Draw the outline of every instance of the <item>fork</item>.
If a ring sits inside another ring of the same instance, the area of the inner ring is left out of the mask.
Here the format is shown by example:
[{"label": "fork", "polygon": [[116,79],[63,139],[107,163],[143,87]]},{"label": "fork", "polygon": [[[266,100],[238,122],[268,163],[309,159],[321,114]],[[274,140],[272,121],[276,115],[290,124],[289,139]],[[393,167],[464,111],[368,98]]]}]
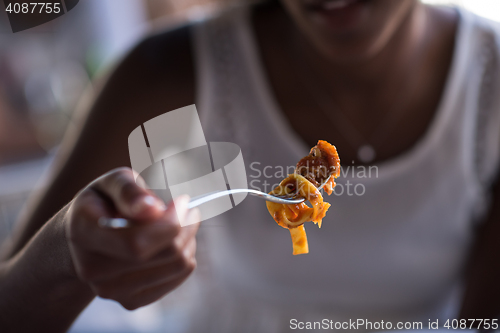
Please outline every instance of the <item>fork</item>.
[{"label": "fork", "polygon": [[[281,204],[298,204],[304,202],[306,198],[296,198],[284,196],[276,196],[256,190],[250,189],[233,189],[229,190],[213,192],[191,198],[187,206],[188,209],[192,209],[205,203],[230,194],[246,193],[260,198],[264,200]],[[127,228],[133,224],[130,220],[123,218],[115,218],[101,217],[98,221],[99,226],[105,228],[119,229],[120,228]],[[321,190],[331,177],[331,175],[317,188]]]}]

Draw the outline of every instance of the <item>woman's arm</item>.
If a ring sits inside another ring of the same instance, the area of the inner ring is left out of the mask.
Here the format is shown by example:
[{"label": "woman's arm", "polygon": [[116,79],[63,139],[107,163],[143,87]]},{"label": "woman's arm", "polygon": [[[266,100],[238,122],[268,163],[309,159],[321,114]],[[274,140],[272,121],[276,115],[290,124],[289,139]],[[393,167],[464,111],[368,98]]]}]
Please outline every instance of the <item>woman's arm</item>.
[{"label": "woman's arm", "polygon": [[[105,286],[96,287],[92,279],[105,267],[116,267],[112,263],[123,262],[123,258],[117,259],[108,253],[100,260],[85,261],[85,245],[79,240],[65,237],[65,231],[78,217],[68,215],[68,211],[79,197],[72,200],[78,192],[94,179],[111,169],[129,164],[128,147],[128,135],[135,127],[159,114],[194,103],[194,78],[189,31],[187,27],[171,32],[159,34],[149,38],[133,49],[108,78],[91,106],[77,113],[75,124],[70,128],[60,151],[48,186],[34,198],[30,202],[17,226],[14,236],[4,249],[0,266],[0,331],[32,331],[35,326],[38,330],[56,332],[65,331],[96,294],[121,301],[119,293],[109,294]],[[164,255],[174,255],[189,260],[178,254],[187,246],[172,240],[170,245],[177,244],[175,248]],[[138,266],[125,260],[124,266],[139,270]],[[109,195],[100,193],[99,199],[109,203]],[[172,289],[172,283],[160,290],[164,294]],[[89,265],[93,263],[105,263],[100,269]],[[89,268],[82,274],[78,267]],[[126,302],[132,308],[139,303]],[[156,264],[167,265],[161,259]],[[89,271],[95,273],[90,277],[86,275]],[[84,219],[95,224],[95,219]],[[78,207],[88,207],[87,203]],[[170,272],[177,271],[174,266]]]},{"label": "woman's arm", "polygon": [[492,208],[486,220],[477,231],[474,247],[473,247],[466,272],[466,287],[460,314],[460,318],[465,319],[494,319],[500,317],[500,212],[500,182],[497,182],[493,189],[493,201]]},{"label": "woman's arm", "polygon": [[[117,301],[127,309],[135,309],[155,301],[178,286],[186,279],[196,266],[195,254],[197,225],[190,225],[200,220],[197,210],[187,211],[188,200],[186,196],[177,198],[167,206],[152,193],[136,184],[132,169],[118,168],[100,177],[81,190],[72,202],[54,216],[29,242],[21,251],[0,266],[0,331],[5,332],[28,332],[33,331],[64,332],[80,312],[96,295]],[[100,217],[122,217],[133,221],[133,226],[123,229],[109,229],[98,226]],[[181,224],[189,225],[181,228]]]},{"label": "woman's arm", "polygon": [[0,264],[0,330],[4,332],[31,332],[36,331],[65,332],[79,314],[95,296],[90,287],[85,283],[76,278],[65,236],[64,217],[69,205],[51,219],[46,224],[23,250],[10,260]]}]

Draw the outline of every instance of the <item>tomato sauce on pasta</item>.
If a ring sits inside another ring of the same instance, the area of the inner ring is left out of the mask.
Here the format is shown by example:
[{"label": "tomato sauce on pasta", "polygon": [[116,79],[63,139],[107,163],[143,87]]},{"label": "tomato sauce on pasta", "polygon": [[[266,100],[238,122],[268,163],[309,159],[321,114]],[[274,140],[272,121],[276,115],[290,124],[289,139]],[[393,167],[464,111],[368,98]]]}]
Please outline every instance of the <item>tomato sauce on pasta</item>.
[{"label": "tomato sauce on pasta", "polygon": [[[334,179],[340,175],[340,160],[336,148],[326,141],[320,140],[317,145],[312,148],[309,154],[300,160],[297,164],[294,173],[289,175],[274,189],[268,193],[277,196],[289,196],[295,198],[305,198],[305,201],[299,204],[281,204],[270,202],[266,203],[269,212],[275,221],[284,228],[289,229],[291,235],[294,255],[309,253],[307,237],[303,223],[311,221],[321,227],[322,220],[325,216],[330,204],[323,201],[323,197],[318,188],[322,185],[328,195],[332,193],[335,183]],[[310,202],[311,207],[305,203]]]}]

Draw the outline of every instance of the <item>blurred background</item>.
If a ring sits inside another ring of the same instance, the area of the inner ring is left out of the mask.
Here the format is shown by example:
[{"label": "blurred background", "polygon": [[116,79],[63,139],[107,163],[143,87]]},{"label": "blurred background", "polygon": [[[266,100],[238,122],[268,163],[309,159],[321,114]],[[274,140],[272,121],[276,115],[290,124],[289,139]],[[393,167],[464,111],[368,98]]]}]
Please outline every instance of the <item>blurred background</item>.
[{"label": "blurred background", "polygon": [[[152,31],[202,19],[208,15],[212,15],[225,6],[239,0],[81,0],[76,8],[57,19],[32,29],[12,34],[5,10],[0,12],[0,243],[9,236],[15,221],[30,193],[40,187],[66,129],[72,120],[72,115],[83,93],[92,89],[92,81],[108,69],[141,38]],[[155,331],[164,325],[168,318],[159,319],[156,315],[165,304],[151,306],[123,315],[124,311],[119,305],[103,300],[98,300],[79,318],[72,332],[118,332],[135,331],[146,332]],[[478,14],[500,22],[500,0],[422,0],[427,3],[460,5]],[[182,299],[182,292],[197,292],[188,288],[181,288],[180,295],[169,297],[176,305],[176,309],[182,308],[178,300]],[[169,331],[174,332],[183,328],[170,325]],[[170,311],[172,317],[180,316],[181,312]]]}]

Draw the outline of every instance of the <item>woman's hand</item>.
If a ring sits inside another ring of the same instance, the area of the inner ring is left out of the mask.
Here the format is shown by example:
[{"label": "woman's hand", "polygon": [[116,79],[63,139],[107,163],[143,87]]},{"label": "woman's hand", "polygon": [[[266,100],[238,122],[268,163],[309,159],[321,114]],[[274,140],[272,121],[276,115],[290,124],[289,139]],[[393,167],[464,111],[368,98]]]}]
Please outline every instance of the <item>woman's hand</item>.
[{"label": "woman's hand", "polygon": [[[184,220],[186,225],[199,220],[199,210],[187,210],[188,196],[181,196],[166,206],[154,194],[136,184],[132,169],[120,168],[107,173],[90,184],[76,196],[66,214],[66,233],[73,263],[78,277],[89,285],[97,296],[118,301],[125,308],[131,310],[151,303],[159,299],[182,283],[196,267],[195,257],[197,224],[181,227],[179,220]],[[132,220],[134,224],[131,228],[109,229],[100,227],[98,222],[100,217],[122,217]]]}]

